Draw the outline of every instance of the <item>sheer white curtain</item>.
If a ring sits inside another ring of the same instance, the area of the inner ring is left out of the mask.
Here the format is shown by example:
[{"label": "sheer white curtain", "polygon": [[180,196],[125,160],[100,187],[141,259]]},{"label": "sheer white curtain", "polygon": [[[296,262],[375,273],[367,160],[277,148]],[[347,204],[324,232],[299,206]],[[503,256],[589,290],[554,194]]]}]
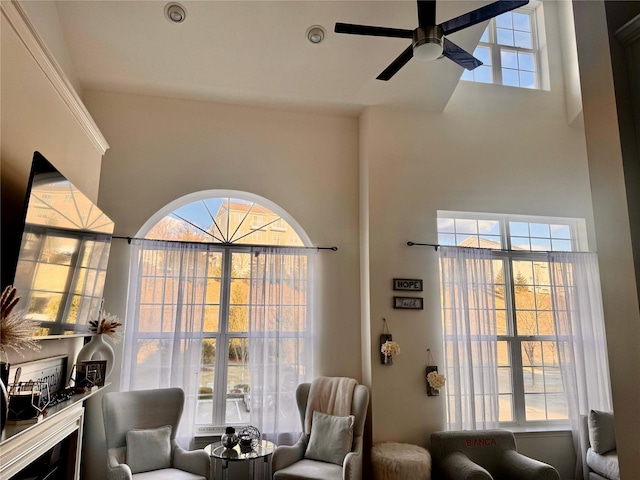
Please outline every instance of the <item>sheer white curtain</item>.
[{"label": "sheer white curtain", "polygon": [[177,437],[182,447],[189,448],[194,436],[194,428],[198,391],[198,376],[200,371],[204,305],[206,300],[207,272],[211,253],[209,244],[182,243],[145,240],[132,240],[129,295],[125,325],[121,387],[123,391],[155,388],[180,387],[185,391],[185,405]]},{"label": "sheer white curtain", "polygon": [[251,404],[250,423],[258,428],[266,438],[280,444],[292,444],[299,438],[301,427],[295,397],[295,390],[298,384],[312,381],[313,337],[313,321],[312,282],[316,251],[308,249],[265,247],[252,250],[249,333],[249,357]]},{"label": "sheer white curtain", "polygon": [[449,430],[478,430],[498,427],[499,415],[497,342],[493,264],[491,250],[444,246],[439,248],[445,355],[445,365],[448,425]]},{"label": "sheer white curtain", "polygon": [[581,440],[579,436],[579,416],[589,413],[590,409],[612,411],[612,403],[599,273],[596,254],[590,253],[549,253],[555,328],[559,361],[568,405],[570,421],[577,455],[576,473],[578,478],[583,470]]}]

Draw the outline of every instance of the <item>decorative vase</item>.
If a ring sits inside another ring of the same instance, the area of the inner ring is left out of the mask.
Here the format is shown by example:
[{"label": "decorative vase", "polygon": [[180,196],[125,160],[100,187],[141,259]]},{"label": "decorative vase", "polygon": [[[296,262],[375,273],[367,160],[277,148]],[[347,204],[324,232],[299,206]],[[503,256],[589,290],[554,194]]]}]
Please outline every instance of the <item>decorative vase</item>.
[{"label": "decorative vase", "polygon": [[221,442],[224,447],[228,449],[235,447],[238,443],[238,437],[233,427],[227,427],[224,433],[221,438]]},{"label": "decorative vase", "polygon": [[115,355],[113,349],[110,344],[105,341],[102,334],[96,334],[91,339],[79,352],[77,358],[77,364],[83,361],[98,360],[106,360],[106,368],[105,381],[109,378],[114,366],[114,359]]}]

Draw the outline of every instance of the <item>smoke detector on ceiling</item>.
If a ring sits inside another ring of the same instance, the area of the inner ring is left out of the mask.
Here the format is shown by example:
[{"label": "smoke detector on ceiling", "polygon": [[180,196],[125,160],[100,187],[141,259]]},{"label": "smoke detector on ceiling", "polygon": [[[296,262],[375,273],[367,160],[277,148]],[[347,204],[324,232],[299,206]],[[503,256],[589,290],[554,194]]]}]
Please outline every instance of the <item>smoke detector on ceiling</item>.
[{"label": "smoke detector on ceiling", "polygon": [[319,25],[313,25],[307,29],[306,34],[308,41],[313,44],[319,44],[324,40],[325,36],[325,31],[323,27]]},{"label": "smoke detector on ceiling", "polygon": [[182,5],[178,3],[173,2],[169,3],[165,6],[165,17],[172,23],[177,23],[175,24],[183,23],[187,17],[186,10]]}]

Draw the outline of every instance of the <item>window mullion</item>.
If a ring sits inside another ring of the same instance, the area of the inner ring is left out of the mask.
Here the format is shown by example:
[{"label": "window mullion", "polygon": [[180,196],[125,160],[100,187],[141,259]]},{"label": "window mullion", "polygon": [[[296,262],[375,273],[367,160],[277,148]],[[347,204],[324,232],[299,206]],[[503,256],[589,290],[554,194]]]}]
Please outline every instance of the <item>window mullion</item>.
[{"label": "window mullion", "polygon": [[229,341],[228,336],[228,326],[230,295],[232,252],[229,248],[224,248],[223,253],[220,304],[219,331],[218,341],[216,343],[216,355],[214,379],[214,384],[213,421],[215,425],[223,425],[225,422],[226,404],[227,366],[229,353],[228,348]]}]

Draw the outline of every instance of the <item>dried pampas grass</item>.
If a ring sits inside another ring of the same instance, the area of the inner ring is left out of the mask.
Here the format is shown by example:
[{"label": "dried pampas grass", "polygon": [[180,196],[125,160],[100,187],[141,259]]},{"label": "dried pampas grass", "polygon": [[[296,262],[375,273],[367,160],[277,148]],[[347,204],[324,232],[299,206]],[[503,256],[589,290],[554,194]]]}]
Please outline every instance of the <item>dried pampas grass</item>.
[{"label": "dried pampas grass", "polygon": [[22,312],[14,310],[20,299],[17,295],[17,291],[11,284],[5,288],[0,299],[0,351],[5,354],[8,347],[23,357],[23,350],[40,350],[40,344],[32,338],[41,324],[38,321],[25,318]]}]

